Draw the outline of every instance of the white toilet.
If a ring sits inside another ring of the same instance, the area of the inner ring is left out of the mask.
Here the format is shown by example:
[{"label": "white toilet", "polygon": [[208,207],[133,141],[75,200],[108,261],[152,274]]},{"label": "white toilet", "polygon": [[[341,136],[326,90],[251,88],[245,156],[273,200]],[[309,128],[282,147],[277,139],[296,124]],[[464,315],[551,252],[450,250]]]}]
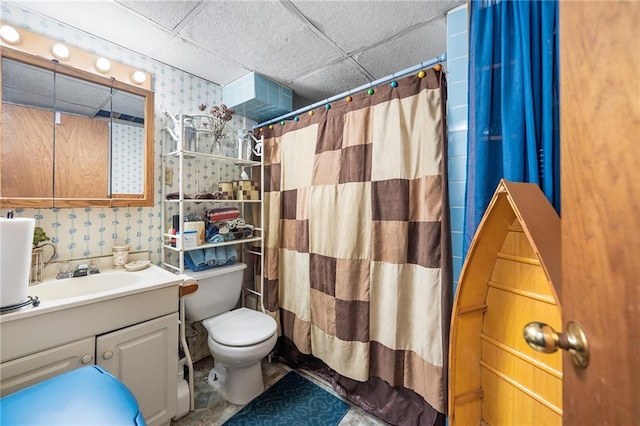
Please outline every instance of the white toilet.
[{"label": "white toilet", "polygon": [[243,263],[196,272],[185,270],[185,274],[197,280],[199,285],[198,290],[185,298],[185,317],[193,321],[201,321],[208,334],[208,346],[215,362],[214,367],[209,374],[208,384],[221,390],[229,402],[242,405],[247,403],[264,391],[264,385],[260,361],[274,348],[277,339],[276,322],[272,317],[264,313],[245,308],[234,309],[240,297],[243,279],[243,272],[247,265]]}]

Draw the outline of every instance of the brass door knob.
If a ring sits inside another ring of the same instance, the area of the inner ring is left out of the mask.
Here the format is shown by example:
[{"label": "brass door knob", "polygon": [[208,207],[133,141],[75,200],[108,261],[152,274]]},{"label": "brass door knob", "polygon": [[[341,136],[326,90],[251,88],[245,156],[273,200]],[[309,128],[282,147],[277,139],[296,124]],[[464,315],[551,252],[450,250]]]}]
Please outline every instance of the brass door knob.
[{"label": "brass door knob", "polygon": [[589,355],[587,339],[585,334],[581,327],[575,321],[569,321],[566,326],[566,333],[557,333],[552,327],[547,324],[539,322],[531,322],[526,325],[523,330],[523,336],[528,345],[537,351],[545,353],[554,353],[558,348],[566,350],[572,355],[573,362],[579,367],[586,368],[589,363]]}]

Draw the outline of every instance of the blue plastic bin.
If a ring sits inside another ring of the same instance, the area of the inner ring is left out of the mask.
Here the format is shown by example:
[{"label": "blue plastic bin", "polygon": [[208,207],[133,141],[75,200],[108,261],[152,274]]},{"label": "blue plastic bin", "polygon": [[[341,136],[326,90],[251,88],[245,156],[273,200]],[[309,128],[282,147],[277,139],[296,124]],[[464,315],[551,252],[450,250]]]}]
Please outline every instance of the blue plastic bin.
[{"label": "blue plastic bin", "polygon": [[87,366],[60,375],[24,389],[0,399],[0,424],[4,426],[15,425],[106,425],[146,425],[135,398],[129,389],[116,378],[99,366]]}]

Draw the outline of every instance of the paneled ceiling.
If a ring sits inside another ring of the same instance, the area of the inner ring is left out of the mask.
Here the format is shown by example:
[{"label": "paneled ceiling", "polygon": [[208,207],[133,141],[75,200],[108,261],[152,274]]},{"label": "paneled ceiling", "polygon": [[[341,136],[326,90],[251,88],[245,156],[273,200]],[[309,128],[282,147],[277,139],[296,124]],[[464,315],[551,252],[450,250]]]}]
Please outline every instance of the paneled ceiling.
[{"label": "paneled ceiling", "polygon": [[294,107],[304,106],[418,64],[446,52],[446,12],[465,2],[457,0],[445,1],[403,1],[397,0],[375,1],[323,1],[282,0],[276,1],[203,0],[155,1],[102,0],[66,1],[39,1],[9,2],[33,13],[42,15],[223,86],[253,71],[257,72],[294,90]]}]

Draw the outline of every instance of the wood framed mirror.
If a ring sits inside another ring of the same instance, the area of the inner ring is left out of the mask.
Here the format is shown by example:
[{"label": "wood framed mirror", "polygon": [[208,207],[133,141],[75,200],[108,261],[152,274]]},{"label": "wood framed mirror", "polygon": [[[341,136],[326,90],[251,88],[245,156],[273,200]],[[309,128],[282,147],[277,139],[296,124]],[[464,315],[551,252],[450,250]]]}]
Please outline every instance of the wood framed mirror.
[{"label": "wood framed mirror", "polygon": [[103,76],[44,56],[2,45],[0,72],[2,86],[0,149],[0,207],[7,208],[27,207],[32,208],[110,206],[153,206],[153,151],[154,143],[153,92],[148,88],[126,83],[110,74]]}]

